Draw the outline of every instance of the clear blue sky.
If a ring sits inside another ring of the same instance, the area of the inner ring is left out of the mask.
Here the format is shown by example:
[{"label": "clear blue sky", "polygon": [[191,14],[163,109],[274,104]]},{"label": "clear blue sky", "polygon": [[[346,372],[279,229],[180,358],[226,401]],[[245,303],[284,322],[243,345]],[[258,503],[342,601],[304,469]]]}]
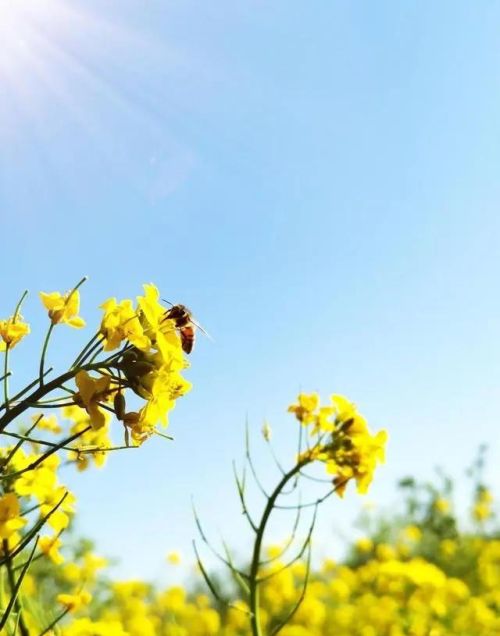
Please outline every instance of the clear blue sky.
[{"label": "clear blue sky", "polygon": [[[111,295],[134,298],[143,282],[155,281],[166,298],[188,304],[216,340],[199,339],[189,374],[195,388],[172,415],[173,445],[154,439],[140,450],[112,457],[106,470],[69,478],[79,497],[81,530],[96,538],[100,552],[121,558],[120,575],[159,577],[165,551],[177,548],[188,554],[194,530],[189,497],[194,495],[209,528],[219,528],[235,546],[245,549],[236,521],[238,507],[231,483],[231,459],[240,456],[245,417],[257,433],[266,417],[276,426],[277,445],[285,451],[294,426],[283,411],[300,389],[343,393],[355,400],[374,428],[387,427],[391,436],[387,465],[379,472],[370,499],[387,506],[395,502],[394,480],[408,472],[428,477],[437,463],[459,476],[481,441],[490,442],[490,479],[500,493],[499,461],[500,379],[500,179],[499,3],[489,2],[266,2],[60,1],[0,0],[0,151],[2,315],[7,315],[24,287],[34,292],[24,311],[33,328],[32,341],[17,348],[17,374],[33,377],[28,356],[46,323],[35,292],[67,289],[84,274],[91,276],[83,291],[83,315],[91,323],[98,320],[97,305]],[[344,528],[364,502],[353,494],[345,501],[325,506],[318,539],[321,551],[338,542],[331,528]],[[61,332],[51,360],[60,363],[83,336]]]}]

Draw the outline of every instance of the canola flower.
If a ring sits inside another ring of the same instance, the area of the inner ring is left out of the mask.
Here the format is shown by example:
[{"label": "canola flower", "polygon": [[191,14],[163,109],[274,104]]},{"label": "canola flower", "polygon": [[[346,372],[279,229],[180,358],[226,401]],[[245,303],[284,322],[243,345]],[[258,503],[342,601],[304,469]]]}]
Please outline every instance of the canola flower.
[{"label": "canola flower", "polygon": [[315,394],[300,394],[297,402],[289,407],[289,412],[294,413],[296,417],[310,432],[315,441],[312,447],[303,452],[299,458],[299,463],[307,463],[318,460],[325,464],[327,472],[332,475],[337,494],[342,497],[350,480],[355,479],[359,493],[364,494],[368,491],[377,464],[385,462],[385,447],[388,436],[385,430],[379,431],[375,436],[370,433],[365,418],[358,413],[355,405],[342,396],[333,394],[329,405],[321,407],[319,397]]},{"label": "canola flower", "polygon": [[78,290],[74,289],[62,294],[59,292],[54,292],[48,293],[40,292],[40,298],[44,306],[48,311],[48,315],[53,325],[61,323],[64,323],[75,328],[83,328],[86,324],[83,318],[78,316],[80,304],[80,294]]},{"label": "canola flower", "polygon": [[[348,555],[339,562],[326,557],[315,568],[308,570],[306,562],[297,561],[289,565],[281,555],[288,539],[282,544],[268,546],[265,551],[267,564],[262,567],[261,577],[269,577],[260,594],[260,614],[263,631],[266,636],[275,632],[283,617],[289,617],[278,633],[290,636],[494,636],[500,632],[500,529],[472,534],[467,531],[455,530],[454,539],[446,538],[452,530],[438,522],[447,518],[448,512],[436,510],[432,496],[427,502],[419,494],[415,511],[402,522],[381,519],[380,529],[352,542]],[[231,593],[231,608],[224,608],[219,602],[200,592],[196,585],[173,585],[161,590],[141,580],[109,582],[106,602],[95,605],[91,620],[85,608],[61,630],[63,636],[90,636],[94,634],[119,634],[130,636],[249,636],[248,604]],[[289,611],[307,576],[308,582],[302,603],[292,616]],[[454,553],[444,554],[440,547],[447,542],[455,545]],[[231,588],[227,582],[217,589]],[[72,582],[78,587],[80,578]]]},{"label": "canola flower", "polygon": [[[342,497],[350,480],[354,479],[361,494],[367,493],[377,465],[385,460],[384,452],[387,434],[384,430],[372,435],[364,418],[359,414],[354,405],[342,396],[334,395],[327,406],[322,406],[318,394],[300,394],[296,402],[288,409],[309,433],[306,449],[302,450],[302,435],[299,435],[299,452],[292,467],[286,471],[273,454],[281,476],[276,486],[268,493],[258,479],[252,459],[247,438],[246,461],[265,499],[264,509],[256,521],[247,504],[245,475],[235,474],[236,484],[244,515],[254,534],[253,545],[249,567],[241,569],[237,568],[227,546],[223,545],[226,557],[219,557],[229,570],[235,581],[241,587],[242,595],[238,600],[239,607],[247,617],[246,628],[252,636],[264,636],[267,632],[270,621],[277,619],[270,633],[274,634],[286,629],[293,616],[298,613],[305,599],[309,580],[312,536],[318,507],[334,493]],[[276,569],[266,569],[266,560],[262,557],[264,540],[270,519],[276,509],[283,508],[282,498],[297,489],[298,484],[306,478],[304,470],[319,462],[325,464],[327,471],[332,477],[326,480],[330,487],[325,494],[306,504],[284,505],[285,509],[296,510],[297,516],[291,538],[279,553],[269,560],[276,564]],[[285,606],[281,608],[266,608],[264,600],[270,588],[270,580],[291,567],[301,567],[304,574],[301,582],[290,586]],[[301,510],[309,507],[314,511],[308,532],[294,556],[286,563],[279,559],[296,541],[295,535]],[[195,549],[198,566],[208,587],[217,600],[231,609],[236,604],[223,599],[205,568],[195,543]],[[261,434],[269,446],[271,441],[270,424],[265,423]],[[197,517],[196,521],[203,544],[209,543]]]},{"label": "canola flower", "polygon": [[[27,291],[23,294],[10,318],[0,321],[0,350],[4,355],[3,374],[0,380],[3,390],[3,401],[0,405],[0,433],[3,437],[0,453],[0,587],[4,590],[0,618],[0,634],[58,633],[57,625],[67,613],[78,612],[91,601],[91,596],[85,586],[93,580],[92,570],[103,565],[87,563],[83,569],[86,579],[79,581],[80,588],[69,591],[61,590],[57,600],[64,609],[50,624],[41,627],[20,601],[22,594],[34,586],[29,570],[41,560],[59,567],[65,562],[65,533],[75,513],[76,496],[58,479],[62,459],[83,471],[92,465],[103,466],[110,451],[137,447],[155,434],[162,435],[156,427],[168,425],[168,416],[178,398],[186,394],[192,386],[181,374],[188,367],[177,331],[171,320],[164,320],[167,310],[161,303],[158,289],[152,284],[144,285],[144,296],[138,296],[136,301],[110,299],[102,304],[103,316],[94,334],[78,354],[71,365],[58,374],[46,364],[50,361],[50,344],[60,324],[83,330],[87,323],[80,314],[80,288],[85,278],[67,292],[40,292],[40,299],[46,311],[49,322],[41,353],[37,378],[15,394],[10,391],[9,381],[14,348],[31,332],[20,313]],[[112,440],[115,434],[123,435],[123,446],[116,446]],[[127,409],[128,402],[133,402],[134,410]]]},{"label": "canola flower", "polygon": [[0,337],[2,340],[0,351],[5,349],[6,346],[13,348],[26,336],[30,333],[30,328],[28,324],[23,321],[21,316],[15,315],[7,319],[0,321]]}]

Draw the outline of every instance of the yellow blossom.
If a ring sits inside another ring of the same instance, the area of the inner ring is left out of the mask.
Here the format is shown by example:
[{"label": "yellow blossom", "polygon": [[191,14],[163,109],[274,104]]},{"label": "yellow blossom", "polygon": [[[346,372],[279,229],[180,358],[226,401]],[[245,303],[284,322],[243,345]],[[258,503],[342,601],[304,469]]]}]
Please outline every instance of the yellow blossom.
[{"label": "yellow blossom", "polygon": [[137,300],[141,313],[141,318],[144,328],[144,332],[149,338],[162,357],[164,361],[170,364],[175,361],[179,370],[184,364],[181,342],[174,324],[172,320],[165,320],[166,309],[160,303],[160,297],[159,292],[155,285],[151,284],[144,284],[144,296],[138,296]]},{"label": "yellow blossom", "polygon": [[188,392],[191,388],[191,384],[177,372],[171,372],[167,369],[163,367],[155,373],[147,403],[140,411],[140,423],[147,426],[154,426],[160,422],[165,427],[168,422],[167,417],[168,413],[175,405],[175,400]]},{"label": "yellow blossom", "polygon": [[80,295],[78,290],[74,290],[63,294],[56,292],[46,293],[40,292],[40,297],[43,304],[48,311],[48,314],[52,324],[65,323],[76,328],[81,328],[85,326],[85,321],[77,315],[79,311],[80,299]]},{"label": "yellow blossom", "polygon": [[356,547],[360,552],[367,553],[372,551],[374,546],[373,542],[370,538],[364,537],[357,540],[355,546],[356,544]]},{"label": "yellow blossom", "polygon": [[144,350],[148,350],[151,344],[149,338],[145,336],[143,328],[136,310],[133,309],[132,301],[127,299],[117,303],[116,298],[110,298],[100,306],[105,311],[101,323],[100,332],[104,338],[104,351],[110,351],[116,349],[122,341],[127,340],[139,349]]},{"label": "yellow blossom", "polygon": [[58,565],[64,562],[64,557],[60,554],[59,550],[63,542],[56,536],[51,537],[47,536],[39,538],[38,546],[43,554],[47,555],[56,565]]},{"label": "yellow blossom", "polygon": [[443,514],[447,513],[449,511],[450,507],[449,501],[445,499],[441,498],[437,498],[434,502],[434,506],[435,510]]},{"label": "yellow blossom", "polygon": [[314,418],[314,411],[319,407],[319,397],[317,393],[307,394],[302,393],[299,394],[297,403],[293,404],[288,408],[288,412],[294,413],[297,419],[304,424],[310,423]]},{"label": "yellow blossom", "polygon": [[422,536],[422,531],[418,526],[414,525],[409,525],[405,527],[403,532],[406,539],[413,542],[417,542],[421,540]]},{"label": "yellow blossom", "polygon": [[493,512],[492,508],[493,498],[489,490],[481,486],[478,490],[473,507],[472,511],[472,515],[475,520],[481,522],[486,520],[492,516]]},{"label": "yellow blossom", "polygon": [[57,434],[62,432],[62,428],[59,423],[57,419],[56,415],[53,414],[49,416],[32,415],[32,419],[33,423],[36,423],[37,428],[51,432]]},{"label": "yellow blossom", "polygon": [[71,612],[75,612],[82,607],[89,604],[92,598],[90,593],[84,590],[75,594],[59,594],[57,597],[57,601],[63,605],[67,609]]},{"label": "yellow blossom", "polygon": [[167,560],[169,564],[174,565],[179,565],[181,562],[181,558],[179,552],[175,551],[172,551],[167,554]]},{"label": "yellow blossom", "polygon": [[30,328],[28,324],[22,321],[22,317],[18,315],[19,316],[13,316],[5,320],[0,320],[0,336],[3,346],[1,350],[5,349],[5,344],[12,348],[22,340],[26,335],[30,333]]},{"label": "yellow blossom", "polygon": [[[70,515],[74,513],[75,496],[63,486],[59,486],[46,495],[43,502],[40,507],[40,513],[44,516],[50,515],[46,523],[57,533],[62,531],[69,525]],[[53,509],[58,506],[56,510]]]},{"label": "yellow blossom", "polygon": [[14,483],[14,490],[18,495],[26,497],[35,497],[41,502],[51,493],[57,482],[56,471],[60,461],[57,455],[53,454],[48,457],[34,469],[26,470],[32,464],[39,460],[41,456],[40,454],[26,455],[17,451],[14,464],[16,470],[25,470],[22,474],[18,476]]},{"label": "yellow blossom", "polygon": [[106,417],[103,411],[99,407],[99,402],[109,400],[110,392],[109,388],[111,380],[110,376],[103,376],[97,379],[90,376],[86,371],[82,370],[77,373],[75,377],[75,381],[79,391],[75,396],[75,401],[83,406],[87,412],[90,418],[90,423],[94,429],[99,429],[106,425]]},{"label": "yellow blossom", "polygon": [[7,493],[0,498],[0,539],[8,539],[11,537],[27,523],[27,521],[21,517],[19,500],[15,493]]}]

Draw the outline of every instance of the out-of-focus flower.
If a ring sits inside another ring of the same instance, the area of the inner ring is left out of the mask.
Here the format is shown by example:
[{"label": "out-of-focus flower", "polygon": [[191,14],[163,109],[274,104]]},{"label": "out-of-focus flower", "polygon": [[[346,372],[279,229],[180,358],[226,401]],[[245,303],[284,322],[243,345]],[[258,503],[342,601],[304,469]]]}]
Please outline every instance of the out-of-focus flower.
[{"label": "out-of-focus flower", "polygon": [[475,520],[479,522],[482,522],[490,518],[493,514],[493,497],[490,491],[483,486],[478,488],[472,511],[472,515]]},{"label": "out-of-focus flower", "polygon": [[272,434],[272,430],[268,422],[267,421],[263,423],[262,430],[262,434],[265,440],[265,441],[269,442],[271,440]]},{"label": "out-of-focus flower", "polygon": [[84,606],[89,604],[92,598],[91,594],[83,589],[82,591],[74,594],[59,594],[57,597],[57,601],[63,605],[67,609],[71,612],[75,612]]},{"label": "out-of-focus flower", "polygon": [[40,417],[40,415],[33,415],[32,418],[33,423],[36,423],[37,428],[51,432],[57,434],[62,432],[62,428],[59,423],[56,415],[52,414],[53,415]]},{"label": "out-of-focus flower", "polygon": [[438,497],[434,502],[434,506],[435,510],[443,514],[445,514],[449,511],[450,507],[450,505],[449,501],[441,497]]},{"label": "out-of-focus flower", "polygon": [[64,562],[64,557],[60,554],[59,550],[62,544],[62,542],[58,536],[44,536],[39,539],[38,546],[42,552],[52,560],[52,562],[58,565]]},{"label": "out-of-focus flower", "polygon": [[13,493],[7,493],[0,498],[0,538],[5,539],[9,539],[28,522],[21,516],[19,498]]},{"label": "out-of-focus flower", "polygon": [[168,553],[166,558],[167,558],[168,563],[172,565],[179,565],[181,562],[181,557],[178,551],[172,551]]}]

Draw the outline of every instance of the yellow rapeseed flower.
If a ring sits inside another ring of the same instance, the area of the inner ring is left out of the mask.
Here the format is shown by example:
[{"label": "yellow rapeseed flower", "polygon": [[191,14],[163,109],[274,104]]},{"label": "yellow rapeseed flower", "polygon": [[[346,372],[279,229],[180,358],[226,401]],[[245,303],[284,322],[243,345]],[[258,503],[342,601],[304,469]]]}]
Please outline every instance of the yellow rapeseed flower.
[{"label": "yellow rapeseed flower", "polygon": [[144,331],[137,312],[133,307],[132,301],[127,299],[117,303],[116,298],[110,298],[100,306],[104,311],[104,315],[101,322],[100,332],[104,338],[104,351],[110,351],[116,349],[122,341],[127,340],[139,349],[144,350],[148,350],[151,344],[149,338],[144,335]]},{"label": "yellow rapeseed flower", "polygon": [[493,512],[493,496],[487,488],[483,487],[478,489],[472,511],[472,515],[475,520],[479,522],[483,522],[492,516]]},{"label": "yellow rapeseed flower", "polygon": [[7,539],[13,535],[25,525],[27,521],[21,517],[20,510],[20,505],[18,497],[13,493],[7,493],[0,498],[0,538]]},{"label": "yellow rapeseed flower", "polygon": [[[76,499],[74,495],[69,490],[63,486],[58,486],[46,495],[40,507],[40,512],[44,517],[50,513],[47,523],[56,533],[60,532],[69,526],[70,517],[74,512],[74,506]],[[59,504],[58,508],[54,511],[55,506]]]},{"label": "yellow rapeseed flower", "polygon": [[307,394],[301,393],[298,397],[297,403],[290,405],[287,411],[294,414],[301,423],[306,424],[311,423],[314,419],[314,413],[318,407],[320,402],[318,393]]},{"label": "yellow rapeseed flower", "polygon": [[450,505],[449,501],[443,498],[437,498],[434,502],[434,506],[435,510],[443,514],[447,513],[450,509]]},{"label": "yellow rapeseed flower", "polygon": [[92,598],[90,593],[84,590],[74,594],[59,594],[57,597],[57,601],[63,605],[67,609],[71,612],[75,612],[82,607],[89,604]]},{"label": "yellow rapeseed flower", "polygon": [[21,316],[17,315],[18,316],[12,316],[5,320],[0,320],[0,337],[2,340],[0,350],[4,350],[6,345],[7,345],[11,348],[15,347],[26,335],[30,333],[30,327],[27,323],[23,322]]},{"label": "yellow rapeseed flower", "polygon": [[145,335],[149,337],[154,346],[159,352],[164,361],[171,366],[175,360],[178,371],[185,365],[182,351],[181,342],[174,324],[172,320],[165,320],[166,309],[160,303],[160,295],[156,286],[152,284],[144,284],[144,296],[137,296],[138,305],[141,311],[140,315],[144,330]]},{"label": "yellow rapeseed flower", "polygon": [[108,400],[110,393],[109,389],[111,380],[110,376],[103,376],[97,379],[90,376],[86,371],[82,370],[77,373],[75,377],[75,381],[79,391],[74,397],[75,401],[79,405],[83,406],[87,412],[90,418],[90,423],[95,430],[99,429],[106,425],[106,417],[103,411],[99,407],[99,402]]},{"label": "yellow rapeseed flower", "polygon": [[57,417],[53,414],[54,415],[40,417],[40,415],[33,415],[32,418],[33,423],[37,422],[36,423],[37,428],[51,432],[57,434],[62,432],[62,428],[59,423]]},{"label": "yellow rapeseed flower", "polygon": [[179,565],[181,562],[181,558],[179,552],[175,551],[172,551],[168,553],[166,558],[167,558],[168,563],[172,565]]},{"label": "yellow rapeseed flower", "polygon": [[56,536],[51,537],[47,536],[44,536],[39,539],[38,546],[43,554],[49,557],[54,564],[58,565],[64,562],[64,557],[60,554],[59,549],[62,545],[62,541]]},{"label": "yellow rapeseed flower", "polygon": [[78,290],[74,290],[62,294],[58,292],[45,293],[40,291],[40,297],[43,304],[48,311],[48,314],[52,324],[65,323],[76,328],[81,328],[85,326],[85,322],[82,318],[78,316],[80,301],[80,295]]},{"label": "yellow rapeseed flower", "polygon": [[370,538],[366,537],[362,537],[356,541],[355,545],[358,551],[359,551],[363,553],[368,553],[372,551],[374,546],[373,542]]}]

